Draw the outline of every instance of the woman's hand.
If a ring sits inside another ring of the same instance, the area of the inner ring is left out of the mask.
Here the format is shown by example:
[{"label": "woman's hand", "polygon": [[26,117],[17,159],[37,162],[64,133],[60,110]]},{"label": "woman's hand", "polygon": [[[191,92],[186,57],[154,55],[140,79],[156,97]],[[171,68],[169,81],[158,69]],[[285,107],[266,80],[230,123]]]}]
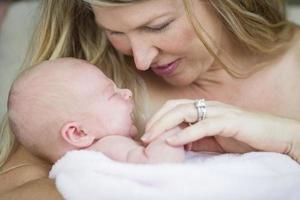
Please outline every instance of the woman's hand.
[{"label": "woman's hand", "polygon": [[[148,143],[167,130],[184,122],[193,124],[185,128],[180,132],[174,136],[167,139],[168,144],[176,146],[183,145],[198,141],[204,137],[215,136],[216,140],[225,152],[233,152],[232,145],[238,141],[246,144],[253,148],[258,150],[282,153],[288,154],[295,159],[300,161],[300,144],[299,140],[300,136],[300,123],[295,120],[259,112],[254,112],[218,102],[214,101],[206,101],[206,119],[196,122],[197,118],[197,111],[194,105],[195,100],[184,100],[173,100],[169,101],[151,118],[146,127],[146,134],[141,138],[144,142]],[[230,141],[231,145],[225,145],[229,138],[233,138],[235,142]]]}]

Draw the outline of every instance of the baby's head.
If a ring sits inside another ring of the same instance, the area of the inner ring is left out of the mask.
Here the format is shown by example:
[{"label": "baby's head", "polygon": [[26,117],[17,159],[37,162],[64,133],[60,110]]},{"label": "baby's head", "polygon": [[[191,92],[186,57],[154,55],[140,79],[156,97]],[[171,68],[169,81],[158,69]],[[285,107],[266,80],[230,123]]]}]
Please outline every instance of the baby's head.
[{"label": "baby's head", "polygon": [[112,134],[129,136],[134,129],[131,118],[133,106],[131,98],[131,92],[126,89],[120,89],[95,66],[85,61],[72,58],[61,58],[56,60],[46,61],[30,69],[25,71],[16,79],[11,88],[8,103],[8,115],[11,128],[19,141],[28,149],[34,153],[53,162],[59,158],[69,150],[87,148],[103,136]]}]

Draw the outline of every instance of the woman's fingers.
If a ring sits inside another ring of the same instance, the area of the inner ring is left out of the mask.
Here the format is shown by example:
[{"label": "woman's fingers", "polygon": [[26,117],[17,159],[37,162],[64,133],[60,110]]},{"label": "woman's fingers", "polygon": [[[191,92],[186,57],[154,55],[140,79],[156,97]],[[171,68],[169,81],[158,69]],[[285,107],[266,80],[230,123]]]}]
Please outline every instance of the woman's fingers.
[{"label": "woman's fingers", "polygon": [[176,146],[185,145],[192,142],[199,140],[205,137],[220,135],[219,136],[227,137],[231,137],[231,135],[230,135],[224,131],[225,127],[224,121],[217,118],[212,118],[210,119],[204,120],[186,128],[172,137],[167,138],[167,142],[171,145]]},{"label": "woman's fingers", "polygon": [[142,138],[142,140],[145,142],[151,141],[156,138],[161,134],[166,131],[174,127],[179,125],[183,122],[191,122],[195,121],[195,110],[194,110],[188,107],[192,107],[192,104],[188,103],[190,104],[180,104],[176,106],[167,112],[162,114],[157,120],[153,122],[152,126],[149,128],[147,134],[146,132]]},{"label": "woman's fingers", "polygon": [[[147,143],[152,141],[156,138],[161,134],[169,129],[179,125],[184,122],[189,123],[193,123],[197,120],[198,116],[197,110],[194,104],[195,101],[191,100],[186,101],[180,101],[179,103],[175,101],[160,110],[158,114],[153,117],[147,128],[146,132],[142,138],[143,141]],[[218,110],[215,102],[207,102],[206,111],[207,111],[206,118],[215,117],[219,111]]]},{"label": "woman's fingers", "polygon": [[146,126],[145,131],[148,132],[148,131],[153,125],[153,123],[160,119],[163,115],[171,110],[177,106],[177,105],[191,103],[193,102],[193,100],[187,99],[181,99],[179,100],[170,100],[165,103],[160,110],[155,113],[147,123]]}]

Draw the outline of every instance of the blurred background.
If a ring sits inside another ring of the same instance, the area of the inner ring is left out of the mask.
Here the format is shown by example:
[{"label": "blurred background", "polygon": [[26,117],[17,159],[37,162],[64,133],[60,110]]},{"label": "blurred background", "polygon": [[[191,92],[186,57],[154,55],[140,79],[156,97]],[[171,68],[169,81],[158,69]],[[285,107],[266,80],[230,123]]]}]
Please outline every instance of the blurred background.
[{"label": "blurred background", "polygon": [[[18,71],[18,70],[21,65],[36,22],[37,22],[38,18],[38,10],[39,12],[38,3],[43,0],[0,0],[0,121],[6,110],[6,104],[8,92],[11,84]],[[292,21],[300,25],[300,0],[287,0],[287,10],[288,18]]]},{"label": "blurred background", "polygon": [[300,0],[289,0],[289,2],[287,3],[294,4],[300,4]]}]

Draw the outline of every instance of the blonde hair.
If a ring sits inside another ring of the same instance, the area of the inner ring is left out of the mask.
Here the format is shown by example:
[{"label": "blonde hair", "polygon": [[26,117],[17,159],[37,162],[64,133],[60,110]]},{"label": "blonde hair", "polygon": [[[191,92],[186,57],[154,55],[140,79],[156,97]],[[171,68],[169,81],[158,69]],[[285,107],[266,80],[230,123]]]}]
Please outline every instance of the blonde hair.
[{"label": "blonde hair", "polygon": [[[285,48],[292,37],[295,25],[286,19],[286,12],[284,0],[207,0],[215,11],[220,20],[223,22],[224,26],[231,34],[233,40],[237,41],[241,48],[248,50],[249,55],[254,54],[269,55],[273,53],[277,53],[281,50],[285,50]],[[199,22],[194,18],[191,2],[190,0],[183,0],[187,15],[190,20],[197,35],[209,52],[221,65],[228,73],[237,78],[242,78],[247,77],[252,73],[264,66],[263,63],[251,66],[251,68],[244,68],[240,69],[235,66],[231,66],[224,64],[222,60],[218,57],[209,43],[214,41],[207,41],[205,38],[211,39]],[[223,49],[217,49],[223,51]]]},{"label": "blonde hair", "polygon": [[[133,91],[136,108],[135,114],[137,120],[142,118],[142,107],[144,92],[144,86],[143,82],[132,67],[134,65],[132,59],[119,53],[111,46],[102,30],[98,28],[94,20],[94,16],[90,7],[90,3],[102,6],[106,6],[125,5],[140,2],[145,0],[44,0],[41,9],[41,19],[36,30],[30,52],[25,62],[25,69],[33,66],[45,60],[61,57],[74,57],[84,59],[98,66],[104,73],[115,81],[119,87],[125,87],[129,88]],[[216,13],[225,26],[239,42],[243,46],[256,53],[268,54],[280,49],[291,37],[291,33],[292,25],[285,18],[284,2],[280,0],[207,0],[214,9]],[[14,140],[8,128],[7,120],[4,120],[0,141],[0,167],[4,163],[7,158]],[[204,39],[205,30],[201,26],[201,24],[194,20],[191,3],[190,0],[183,0],[186,12],[199,38],[214,57],[222,64],[222,62]],[[231,74],[235,76],[242,75],[234,69],[223,64],[223,67]]]},{"label": "blonde hair", "polygon": [[4,165],[10,154],[15,144],[15,137],[13,133],[11,131],[9,127],[8,118],[6,113],[1,123],[0,136],[0,170],[3,165]]}]

